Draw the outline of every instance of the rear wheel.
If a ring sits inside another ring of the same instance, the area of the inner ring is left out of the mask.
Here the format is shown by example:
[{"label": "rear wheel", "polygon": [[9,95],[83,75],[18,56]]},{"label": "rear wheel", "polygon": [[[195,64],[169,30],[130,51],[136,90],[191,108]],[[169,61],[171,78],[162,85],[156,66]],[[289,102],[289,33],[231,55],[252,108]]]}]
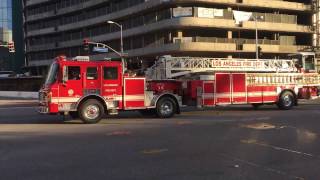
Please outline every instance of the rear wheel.
[{"label": "rear wheel", "polygon": [[104,115],[104,108],[102,104],[98,101],[94,99],[90,99],[86,101],[80,106],[79,115],[80,119],[85,123],[88,124],[92,124],[97,123],[101,120]]},{"label": "rear wheel", "polygon": [[177,107],[176,103],[175,102],[172,98],[168,97],[163,97],[157,102],[156,109],[156,113],[158,117],[163,118],[168,118],[172,117],[176,113]]},{"label": "rear wheel", "polygon": [[293,107],[295,103],[295,99],[294,95],[290,92],[288,91],[286,91],[282,93],[279,99],[279,100],[278,104],[277,104],[280,109],[285,110],[289,110],[293,108],[291,107]]}]

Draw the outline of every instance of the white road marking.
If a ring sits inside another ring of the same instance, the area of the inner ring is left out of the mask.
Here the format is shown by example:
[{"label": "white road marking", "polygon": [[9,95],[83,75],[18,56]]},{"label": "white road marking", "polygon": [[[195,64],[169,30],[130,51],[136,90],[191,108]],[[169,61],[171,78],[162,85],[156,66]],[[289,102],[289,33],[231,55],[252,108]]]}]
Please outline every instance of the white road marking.
[{"label": "white road marking", "polygon": [[283,171],[267,167],[260,165],[256,163],[245,160],[239,158],[233,157],[227,154],[221,154],[219,155],[228,159],[230,159],[234,161],[237,161],[244,164],[258,168],[259,168],[265,171],[277,174],[284,176],[286,176],[299,180],[304,180],[305,178],[293,175]]},{"label": "white road marking", "polygon": [[258,142],[255,140],[242,140],[239,142],[246,144],[252,144],[264,147],[271,148],[275,150],[288,152],[301,155],[315,158],[319,158],[318,156],[308,153],[302,152],[295,150],[285,148],[276,146],[270,145],[266,143]]}]

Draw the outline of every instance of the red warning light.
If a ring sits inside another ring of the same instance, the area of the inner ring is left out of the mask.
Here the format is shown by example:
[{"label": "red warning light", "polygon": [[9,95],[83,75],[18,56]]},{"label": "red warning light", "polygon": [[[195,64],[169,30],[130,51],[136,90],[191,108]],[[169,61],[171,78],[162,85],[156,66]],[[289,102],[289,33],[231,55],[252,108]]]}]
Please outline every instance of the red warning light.
[{"label": "red warning light", "polygon": [[89,50],[89,39],[85,39],[84,38],[83,43],[84,48],[86,51]]},{"label": "red warning light", "polygon": [[8,48],[10,53],[14,53],[15,51],[15,49],[14,42],[9,42],[8,44]]}]

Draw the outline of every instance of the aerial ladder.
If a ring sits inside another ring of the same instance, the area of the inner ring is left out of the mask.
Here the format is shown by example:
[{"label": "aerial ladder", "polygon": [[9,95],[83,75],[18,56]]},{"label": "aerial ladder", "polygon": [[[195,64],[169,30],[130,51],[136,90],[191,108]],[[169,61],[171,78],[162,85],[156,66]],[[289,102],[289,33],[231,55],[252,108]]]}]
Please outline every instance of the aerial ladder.
[{"label": "aerial ladder", "polygon": [[320,86],[320,76],[316,72],[316,68],[308,73],[304,72],[305,61],[301,62],[301,66],[299,66],[299,59],[247,59],[225,58],[216,58],[194,57],[182,57],[162,56],[155,64],[146,71],[146,75],[148,79],[156,80],[175,79],[182,79],[186,77],[190,77],[217,73],[246,73],[248,85],[252,84],[269,85],[287,85],[298,84],[304,86]]}]

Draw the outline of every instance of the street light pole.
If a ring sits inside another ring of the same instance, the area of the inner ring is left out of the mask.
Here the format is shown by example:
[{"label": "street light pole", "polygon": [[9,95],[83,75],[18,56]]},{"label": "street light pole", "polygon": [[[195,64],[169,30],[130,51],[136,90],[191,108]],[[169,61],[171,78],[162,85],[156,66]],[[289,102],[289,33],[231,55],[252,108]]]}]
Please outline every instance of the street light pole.
[{"label": "street light pole", "polygon": [[253,16],[255,15],[251,16],[254,18],[255,22],[255,37],[256,35],[255,39],[256,43],[255,42],[256,46],[256,59],[259,59],[259,50],[258,35],[258,31],[257,22],[258,18],[261,19],[263,19],[263,16],[257,17],[259,16]]},{"label": "street light pole", "polygon": [[257,21],[257,17],[255,16],[253,16],[255,21],[255,38],[256,44],[255,42],[256,46],[256,59],[259,59],[258,46],[258,34]]},{"label": "street light pole", "polygon": [[108,22],[106,23],[113,24],[117,25],[120,29],[120,36],[121,46],[120,44],[121,48],[121,52],[122,56],[124,52],[123,45],[123,26],[120,24],[116,22],[112,21],[106,21]]},{"label": "street light pole", "polygon": [[121,54],[122,74],[124,74],[126,68],[125,65],[124,53],[123,42],[123,26],[120,24],[116,22],[112,21],[107,21],[107,23],[112,24],[113,24],[117,25],[120,29],[120,37],[121,45],[120,43],[121,49]]}]

